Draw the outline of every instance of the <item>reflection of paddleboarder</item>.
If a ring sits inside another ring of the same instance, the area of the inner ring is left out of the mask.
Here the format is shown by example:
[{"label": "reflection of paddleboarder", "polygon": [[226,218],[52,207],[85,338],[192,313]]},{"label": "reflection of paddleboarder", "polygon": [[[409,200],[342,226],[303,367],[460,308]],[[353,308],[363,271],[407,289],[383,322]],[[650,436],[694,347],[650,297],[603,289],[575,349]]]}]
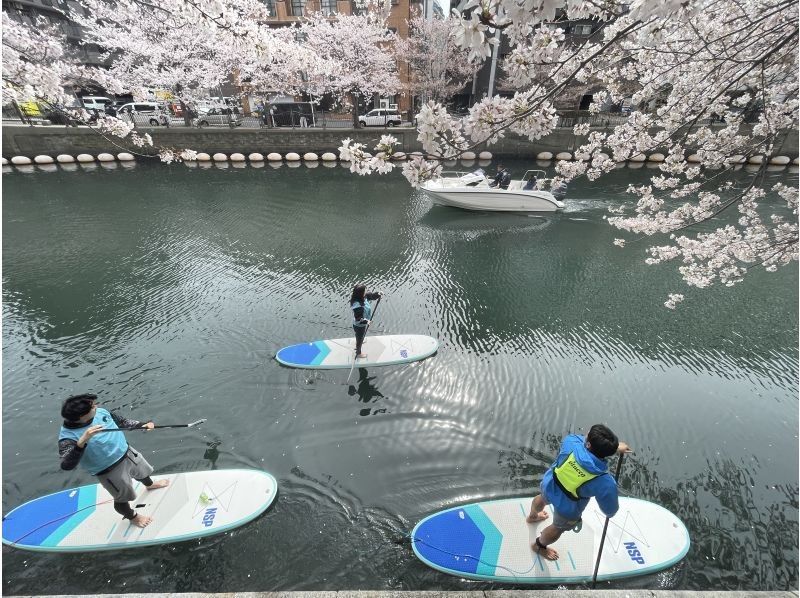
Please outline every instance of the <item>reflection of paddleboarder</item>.
[{"label": "reflection of paddleboarder", "polygon": [[356,358],[365,358],[368,356],[361,352],[363,342],[373,311],[370,301],[380,299],[383,293],[366,293],[366,288],[364,284],[356,284],[353,289],[350,300],[350,305],[353,312],[353,328],[355,333],[356,345]]},{"label": "reflection of paddleboarder", "polygon": [[359,375],[358,386],[350,385],[348,389],[348,395],[353,396],[357,394],[361,402],[368,403],[372,402],[372,399],[377,397],[381,398],[385,398],[383,394],[370,382],[376,378],[375,376],[369,377],[367,368],[359,368]]},{"label": "reflection of paddleboarder", "polygon": [[558,560],[559,554],[548,546],[557,541],[564,532],[575,528],[581,524],[581,515],[593,496],[607,517],[613,517],[619,509],[617,484],[609,472],[605,459],[613,454],[631,452],[626,443],[620,442],[615,434],[603,424],[596,424],[591,427],[586,437],[575,434],[568,435],[563,441],[557,459],[545,473],[541,483],[541,494],[534,498],[530,514],[525,521],[530,524],[546,520],[550,515],[544,510],[547,503],[553,506],[553,522],[544,529],[531,546],[532,550],[539,553],[548,560]]},{"label": "reflection of paddleboarder", "polygon": [[138,497],[132,480],[140,481],[149,491],[168,486],[169,480],[153,481],[150,477],[154,469],[140,453],[129,446],[123,433],[102,433],[107,430],[122,429],[151,429],[155,427],[152,421],[145,423],[124,418],[97,407],[97,395],[83,394],[69,397],[63,402],[61,414],[64,419],[59,436],[59,455],[61,459],[61,470],[72,470],[80,463],[88,472],[97,477],[99,483],[112,495],[115,510],[138,527],[145,527],[152,521],[151,517],[137,514],[128,503]]}]

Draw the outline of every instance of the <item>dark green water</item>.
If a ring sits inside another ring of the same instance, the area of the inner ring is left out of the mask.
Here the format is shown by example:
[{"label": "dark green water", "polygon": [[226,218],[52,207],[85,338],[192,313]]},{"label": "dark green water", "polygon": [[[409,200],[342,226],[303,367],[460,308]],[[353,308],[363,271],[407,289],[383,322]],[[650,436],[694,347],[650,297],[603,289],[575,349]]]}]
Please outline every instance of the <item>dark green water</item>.
[{"label": "dark green water", "polygon": [[[91,391],[123,415],[169,423],[209,418],[203,427],[128,436],[160,472],[239,467],[265,468],[280,480],[280,496],[272,508],[255,522],[219,537],[155,548],[83,555],[45,555],[3,548],[3,592],[11,594],[103,592],[382,589],[482,589],[492,585],[461,580],[426,568],[399,539],[427,514],[461,502],[534,493],[564,434],[604,421],[635,448],[620,477],[624,493],[663,504],[684,518],[694,543],[685,561],[668,571],[611,585],[617,588],[736,589],[792,589],[798,583],[798,273],[796,263],[773,274],[756,272],[736,288],[686,289],[671,266],[645,266],[644,244],[622,250],[611,245],[617,234],[602,219],[607,206],[653,171],[621,169],[598,181],[573,184],[565,212],[546,218],[476,214],[436,206],[410,189],[401,176],[359,178],[340,168],[190,168],[180,165],[3,174],[3,511],[40,495],[92,481],[84,471],[61,472],[56,454],[60,401],[69,394]],[[386,294],[372,332],[428,334],[440,338],[438,355],[415,365],[355,371],[352,387],[342,371],[312,373],[278,366],[272,356],[287,343],[349,335],[348,291],[358,279]],[[687,300],[674,312],[662,307],[668,292],[684,292]],[[797,176],[772,172],[775,182]]]}]

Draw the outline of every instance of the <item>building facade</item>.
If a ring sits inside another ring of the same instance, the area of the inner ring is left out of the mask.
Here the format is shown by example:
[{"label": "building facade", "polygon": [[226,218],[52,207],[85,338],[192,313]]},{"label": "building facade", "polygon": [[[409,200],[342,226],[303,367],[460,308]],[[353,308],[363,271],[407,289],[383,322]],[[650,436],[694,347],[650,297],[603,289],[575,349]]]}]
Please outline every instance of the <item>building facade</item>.
[{"label": "building facade", "polygon": [[[507,36],[501,35],[499,45],[496,50],[496,63],[494,79],[492,82],[491,72],[494,56],[487,59],[471,83],[464,88],[453,100],[453,108],[458,111],[468,108],[485,97],[498,95],[511,97],[515,90],[508,84],[506,74],[503,69],[503,62],[512,49]],[[565,32],[565,43],[575,46],[600,39],[605,22],[590,19],[568,20],[562,11],[558,11],[555,21],[542,25],[547,27],[560,28]],[[554,102],[555,108],[561,112],[588,110],[594,95],[603,87],[593,83],[583,84],[574,81]],[[458,11],[468,15],[464,10],[468,0],[461,0],[457,7]]]},{"label": "building facade", "polygon": [[[357,13],[360,4],[352,0],[262,0],[268,8],[272,17],[268,20],[267,25],[275,27],[289,26],[300,21],[306,16],[320,11],[327,16],[334,17],[339,14],[346,15]],[[423,0],[391,0],[391,9],[387,22],[388,29],[402,38],[407,38],[409,34],[409,20],[413,17],[414,11],[422,12],[423,8]],[[409,113],[411,106],[411,98],[405,94],[397,94],[389,97],[373,97],[366,108],[396,105],[401,112]],[[407,65],[399,64],[398,69],[398,75],[402,83],[407,83],[409,76]]]},{"label": "building facade", "polygon": [[6,12],[11,19],[36,27],[38,22],[42,19],[47,23],[60,29],[66,37],[67,45],[72,54],[79,62],[88,66],[109,67],[110,61],[102,59],[102,50],[94,44],[81,44],[83,37],[82,28],[71,19],[71,15],[77,14],[82,15],[87,13],[78,1],[74,0],[2,0],[2,10]]}]

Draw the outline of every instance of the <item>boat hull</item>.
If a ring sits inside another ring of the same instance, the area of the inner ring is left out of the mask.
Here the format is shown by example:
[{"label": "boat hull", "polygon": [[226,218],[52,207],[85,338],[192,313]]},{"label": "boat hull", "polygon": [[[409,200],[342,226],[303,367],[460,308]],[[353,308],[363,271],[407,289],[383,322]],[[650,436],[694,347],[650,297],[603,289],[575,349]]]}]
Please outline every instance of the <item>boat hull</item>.
[{"label": "boat hull", "polygon": [[494,189],[490,190],[469,187],[457,188],[438,188],[432,185],[423,185],[423,189],[435,203],[467,210],[484,211],[541,212],[554,212],[563,208],[563,204],[554,198],[549,192],[541,191],[499,190]]}]

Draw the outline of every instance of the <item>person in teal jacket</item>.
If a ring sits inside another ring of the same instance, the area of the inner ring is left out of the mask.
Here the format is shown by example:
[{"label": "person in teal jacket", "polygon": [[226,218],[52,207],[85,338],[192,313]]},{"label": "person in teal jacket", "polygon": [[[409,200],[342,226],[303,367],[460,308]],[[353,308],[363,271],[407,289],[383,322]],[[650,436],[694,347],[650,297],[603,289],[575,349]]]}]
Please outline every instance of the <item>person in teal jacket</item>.
[{"label": "person in teal jacket", "polygon": [[154,481],[150,478],[153,468],[138,451],[129,446],[123,432],[106,432],[106,430],[127,429],[154,429],[153,421],[143,423],[121,417],[97,406],[97,396],[93,394],[82,394],[69,397],[62,404],[61,414],[64,420],[59,435],[59,453],[62,470],[72,470],[79,464],[91,474],[97,477],[99,483],[107,490],[114,500],[114,509],[134,525],[144,528],[151,522],[152,518],[135,512],[128,502],[137,498],[137,492],[133,480],[141,482],[148,491],[168,486],[169,480]]},{"label": "person in teal jacket", "polygon": [[617,484],[609,472],[606,458],[618,453],[630,452],[628,445],[619,441],[616,435],[605,425],[597,424],[591,427],[586,437],[571,433],[563,440],[556,460],[543,476],[539,495],[533,499],[530,515],[525,519],[530,525],[549,518],[549,513],[543,509],[550,503],[553,510],[553,522],[542,531],[531,546],[532,550],[549,560],[559,559],[558,552],[548,546],[560,538],[563,532],[576,528],[580,523],[582,513],[593,496],[606,517],[613,517],[619,509]]},{"label": "person in teal jacket", "polygon": [[361,284],[356,284],[353,289],[350,300],[350,306],[353,313],[353,327],[355,335],[356,347],[355,346],[356,358],[367,358],[366,354],[362,353],[362,346],[373,312],[373,308],[370,302],[381,298],[383,294],[379,292],[371,293],[367,293],[365,285]]}]

